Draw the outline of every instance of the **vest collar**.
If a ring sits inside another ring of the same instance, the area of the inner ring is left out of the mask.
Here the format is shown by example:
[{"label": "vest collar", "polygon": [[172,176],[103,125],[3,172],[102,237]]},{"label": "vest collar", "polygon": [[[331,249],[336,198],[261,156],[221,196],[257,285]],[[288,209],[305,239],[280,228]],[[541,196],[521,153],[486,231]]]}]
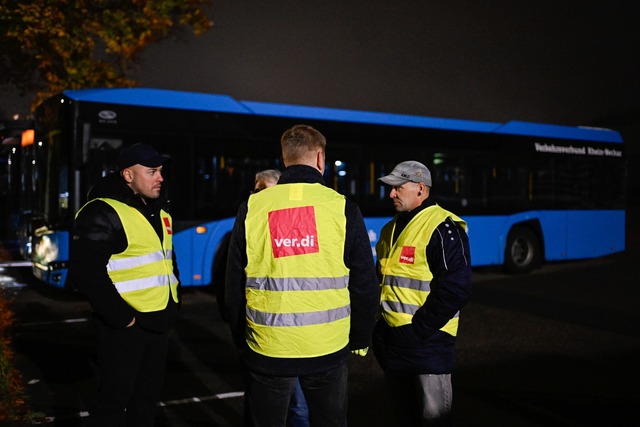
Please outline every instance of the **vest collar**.
[{"label": "vest collar", "polygon": [[319,183],[323,185],[326,185],[323,177],[318,170],[306,165],[293,165],[286,168],[283,172],[277,184],[306,183],[311,183],[309,184]]},{"label": "vest collar", "polygon": [[418,213],[431,206],[437,205],[435,199],[430,197],[423,201],[421,205],[410,211],[398,213],[396,216],[396,221],[393,238],[393,242],[395,242],[397,238],[407,225]]}]

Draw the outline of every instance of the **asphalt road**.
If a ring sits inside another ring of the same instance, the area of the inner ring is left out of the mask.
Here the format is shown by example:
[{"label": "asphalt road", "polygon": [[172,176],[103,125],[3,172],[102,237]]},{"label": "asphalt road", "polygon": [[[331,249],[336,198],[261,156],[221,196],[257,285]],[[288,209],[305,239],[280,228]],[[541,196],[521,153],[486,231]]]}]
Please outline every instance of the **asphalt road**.
[{"label": "asphalt road", "polygon": [[[640,262],[640,240],[632,228],[627,251],[595,260],[549,264],[525,276],[506,276],[495,269],[474,270],[474,295],[462,313],[458,342],[458,367],[454,374],[454,417],[457,426],[541,426],[640,425],[640,311],[637,307],[640,291],[635,273]],[[90,308],[80,295],[39,285],[24,268],[8,268],[0,274],[0,284],[11,301],[16,320],[13,332],[13,345],[18,365],[25,379],[31,409],[47,415],[46,424],[58,426],[84,426],[95,387],[95,359]],[[158,426],[242,426],[242,383],[241,368],[226,325],[219,317],[215,297],[203,289],[186,289],[182,315],[172,334],[166,381],[158,415]],[[350,360],[350,426],[395,426],[387,401],[382,374],[373,355],[362,358],[354,357]]]}]

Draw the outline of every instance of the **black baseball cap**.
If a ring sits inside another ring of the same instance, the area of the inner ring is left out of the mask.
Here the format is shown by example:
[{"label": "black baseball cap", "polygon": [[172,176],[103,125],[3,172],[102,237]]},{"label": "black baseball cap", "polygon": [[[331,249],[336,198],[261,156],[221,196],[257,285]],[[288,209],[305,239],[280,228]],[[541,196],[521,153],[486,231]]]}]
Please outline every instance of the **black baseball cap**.
[{"label": "black baseball cap", "polygon": [[132,166],[138,164],[148,167],[154,168],[162,165],[170,159],[169,157],[160,155],[153,147],[145,143],[137,143],[125,148],[120,152],[117,163],[119,169],[122,170]]}]

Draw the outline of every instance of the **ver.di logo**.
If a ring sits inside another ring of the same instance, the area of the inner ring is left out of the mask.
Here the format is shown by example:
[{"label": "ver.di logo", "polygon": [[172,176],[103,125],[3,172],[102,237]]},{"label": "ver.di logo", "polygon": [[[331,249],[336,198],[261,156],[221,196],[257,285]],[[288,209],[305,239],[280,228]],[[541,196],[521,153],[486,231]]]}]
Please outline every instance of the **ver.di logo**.
[{"label": "ver.di logo", "polygon": [[401,263],[410,264],[414,264],[415,260],[415,247],[411,246],[403,246],[401,252],[399,262]]},{"label": "ver.di logo", "polygon": [[172,233],[172,229],[171,224],[169,218],[165,217],[163,219],[164,223],[167,233],[167,234],[171,235]]},{"label": "ver.di logo", "polygon": [[269,225],[273,254],[275,258],[307,254],[319,252],[318,240],[314,206],[304,206],[273,211],[269,212]]}]

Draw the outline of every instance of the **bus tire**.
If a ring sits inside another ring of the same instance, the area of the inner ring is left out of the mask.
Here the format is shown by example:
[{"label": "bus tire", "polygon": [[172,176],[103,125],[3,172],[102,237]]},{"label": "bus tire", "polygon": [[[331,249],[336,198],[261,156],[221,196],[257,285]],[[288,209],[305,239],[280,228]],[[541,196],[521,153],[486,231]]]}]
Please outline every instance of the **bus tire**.
[{"label": "bus tire", "polygon": [[515,226],[510,231],[508,235],[505,250],[504,267],[505,271],[514,274],[523,274],[529,272],[541,264],[542,254],[540,241],[534,231],[527,227],[521,226]]}]

